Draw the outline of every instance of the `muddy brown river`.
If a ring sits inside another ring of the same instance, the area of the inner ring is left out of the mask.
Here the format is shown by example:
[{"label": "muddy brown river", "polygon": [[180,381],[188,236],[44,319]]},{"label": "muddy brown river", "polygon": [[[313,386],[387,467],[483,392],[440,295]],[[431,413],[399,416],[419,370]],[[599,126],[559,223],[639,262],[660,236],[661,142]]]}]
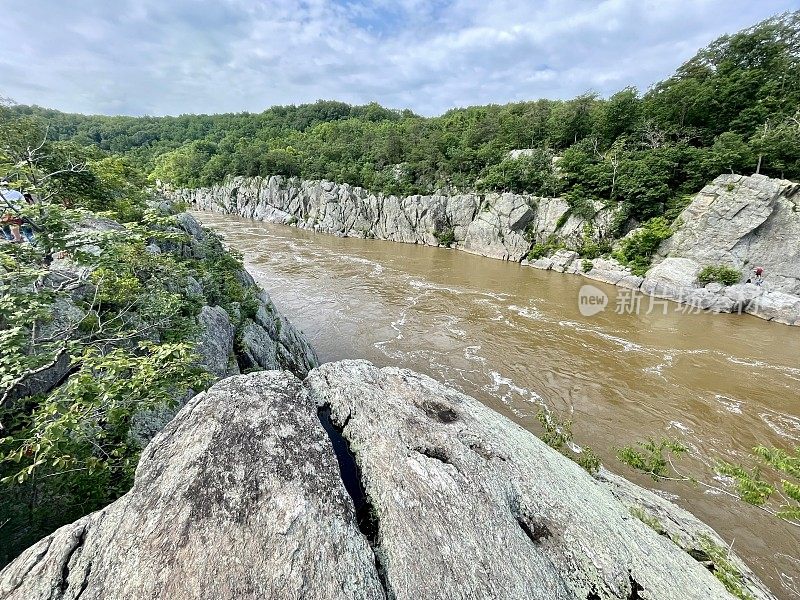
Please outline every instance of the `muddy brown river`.
[{"label": "muddy brown river", "polygon": [[382,241],[342,238],[218,214],[197,213],[198,219],[224,236],[227,244],[243,253],[250,272],[270,293],[278,308],[307,334],[323,362],[360,357],[379,365],[397,365],[423,372],[477,398],[536,433],[536,414],[544,405],[562,418],[572,418],[576,442],[591,446],[608,468],[664,493],[714,527],[782,599],[800,597],[800,530],[745,504],[689,483],[659,483],[631,472],[615,458],[615,448],[651,437],[674,437],[686,443],[691,453],[679,463],[687,473],[714,483],[714,459],[741,460],[757,443],[791,448],[800,444],[800,330],[741,315],[682,314],[676,305],[651,305],[647,297],[636,301],[611,285],[593,284],[610,297],[605,311],[586,317],[579,311],[578,293],[587,280],[449,250]]}]

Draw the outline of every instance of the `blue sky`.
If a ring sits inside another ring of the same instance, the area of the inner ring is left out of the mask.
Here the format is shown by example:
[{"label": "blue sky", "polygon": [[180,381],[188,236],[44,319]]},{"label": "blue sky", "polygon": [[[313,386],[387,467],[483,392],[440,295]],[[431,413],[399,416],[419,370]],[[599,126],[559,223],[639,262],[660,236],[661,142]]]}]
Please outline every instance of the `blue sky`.
[{"label": "blue sky", "polygon": [[541,98],[568,98],[590,90],[607,95],[631,84],[643,89],[668,75],[699,48],[724,33],[735,32],[779,12],[800,9],[800,0],[216,0],[0,0],[3,30],[0,58],[0,96],[68,111],[109,114],[165,114],[260,111],[272,105],[309,102],[322,98],[357,103],[375,101],[394,108],[408,108],[425,115],[439,114],[452,107]]}]

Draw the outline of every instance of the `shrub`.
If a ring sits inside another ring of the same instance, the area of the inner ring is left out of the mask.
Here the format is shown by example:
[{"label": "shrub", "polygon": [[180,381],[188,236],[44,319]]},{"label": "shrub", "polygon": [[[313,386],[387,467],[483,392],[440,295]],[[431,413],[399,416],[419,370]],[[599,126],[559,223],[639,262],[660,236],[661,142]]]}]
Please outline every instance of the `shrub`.
[{"label": "shrub", "polygon": [[447,246],[455,242],[454,228],[447,228],[441,231],[435,231],[433,235],[437,240],[440,245]]},{"label": "shrub", "polygon": [[703,268],[698,275],[698,281],[703,285],[714,282],[727,286],[733,285],[741,281],[742,275],[741,271],[734,268],[722,265],[710,265]]},{"label": "shrub", "polygon": [[534,260],[551,255],[560,249],[564,247],[564,244],[552,237],[545,243],[538,243],[534,245],[528,253],[527,258],[529,260]]},{"label": "shrub", "polygon": [[528,260],[534,260],[545,257],[550,251],[550,246],[546,244],[537,243],[532,247],[527,256]]},{"label": "shrub", "polygon": [[685,194],[674,197],[667,201],[664,216],[669,222],[674,222],[683,210],[690,204],[693,199],[693,196],[689,194]]},{"label": "shrub", "polygon": [[735,564],[730,558],[730,549],[717,544],[708,536],[703,533],[700,537],[700,543],[702,551],[702,557],[707,559],[713,566],[712,574],[724,585],[727,591],[740,600],[755,600],[754,596],[746,591],[744,576]]},{"label": "shrub", "polygon": [[592,270],[593,266],[593,262],[590,260],[583,260],[582,263],[582,271],[587,273]]},{"label": "shrub", "polygon": [[629,267],[634,274],[643,276],[649,268],[653,256],[662,242],[670,237],[673,232],[665,218],[657,217],[646,222],[636,231],[631,235],[623,240],[618,251],[614,253],[614,257],[623,264]]},{"label": "shrub", "polygon": [[580,246],[575,249],[581,257],[588,259],[596,259],[603,255],[611,252],[611,244],[606,240],[601,240],[596,242],[590,239],[584,238],[582,241]]},{"label": "shrub", "polygon": [[543,430],[541,437],[542,441],[571,459],[591,474],[595,475],[601,467],[600,459],[589,446],[585,446],[577,448],[573,441],[572,420],[562,420],[543,409],[537,413],[537,419]]},{"label": "shrub", "polygon": [[678,456],[687,452],[688,448],[677,440],[663,438],[659,441],[651,440],[637,442],[638,448],[633,446],[627,446],[620,448],[617,452],[617,458],[622,462],[641,472],[649,475],[656,481],[668,476],[671,462],[669,458],[670,454]]},{"label": "shrub", "polygon": [[575,249],[581,257],[589,260],[599,258],[602,254],[607,254],[611,252],[611,245],[605,238],[595,242],[594,236],[595,234],[594,226],[592,221],[588,221],[584,223],[582,236],[579,244]]}]

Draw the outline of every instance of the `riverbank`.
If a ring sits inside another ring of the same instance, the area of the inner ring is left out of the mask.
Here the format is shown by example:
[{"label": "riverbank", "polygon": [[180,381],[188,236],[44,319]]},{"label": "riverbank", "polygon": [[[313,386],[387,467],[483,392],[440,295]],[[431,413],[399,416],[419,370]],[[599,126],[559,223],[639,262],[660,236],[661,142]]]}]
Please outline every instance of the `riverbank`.
[{"label": "riverbank", "polygon": [[[447,246],[483,256],[522,263],[537,268],[576,274],[686,306],[686,310],[707,310],[723,313],[743,313],[789,325],[800,325],[800,184],[759,176],[721,175],[696,195],[674,223],[674,235],[661,244],[646,275],[640,277],[612,258],[582,259],[574,248],[608,239],[618,210],[598,205],[593,219],[589,221],[572,214],[565,200],[514,194],[475,194],[396,197],[370,194],[361,188],[324,181],[302,181],[278,177],[232,178],[220,185],[207,188],[163,190],[166,196],[200,210],[224,213],[342,236],[370,238],[434,246]],[[743,281],[756,265],[765,269],[766,276],[763,287],[742,282],[728,286],[713,282],[701,286],[697,277],[704,267],[728,266],[739,271]],[[539,243],[559,247],[551,256],[526,260],[531,249]]]}]

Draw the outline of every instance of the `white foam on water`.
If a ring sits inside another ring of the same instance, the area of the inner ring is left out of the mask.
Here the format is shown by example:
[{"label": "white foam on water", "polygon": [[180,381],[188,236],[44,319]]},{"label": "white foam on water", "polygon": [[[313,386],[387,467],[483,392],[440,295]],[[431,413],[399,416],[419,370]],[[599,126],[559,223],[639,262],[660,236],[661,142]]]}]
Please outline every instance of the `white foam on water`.
[{"label": "white foam on water", "polygon": [[630,351],[647,352],[650,351],[643,346],[632,341],[619,337],[610,334],[597,328],[587,327],[585,323],[581,323],[569,320],[559,320],[558,325],[562,327],[568,327],[580,332],[592,334],[600,338],[618,345],[625,351]]},{"label": "white foam on water", "polygon": [[643,372],[659,376],[661,378],[665,381],[668,381],[667,377],[663,374],[664,369],[673,367],[674,354],[668,353],[662,354],[662,362],[650,367],[644,368]]},{"label": "white foam on water", "polygon": [[670,421],[668,425],[667,430],[672,428],[680,430],[680,431],[688,433],[692,432],[692,429],[691,429],[679,421]]},{"label": "white foam on water", "polygon": [[718,394],[715,395],[715,400],[723,406],[725,410],[731,413],[742,415],[742,401],[732,399],[728,397]]},{"label": "white foam on water", "polygon": [[461,320],[457,317],[453,315],[444,315],[444,321],[443,326],[449,333],[458,338],[462,338],[466,337],[466,330],[460,328],[455,326],[461,323]]},{"label": "white foam on water", "polygon": [[340,254],[336,257],[343,261],[372,267],[372,271],[367,275],[375,277],[384,273],[384,266],[377,262],[361,257],[344,254]]},{"label": "white foam on water", "polygon": [[422,281],[417,279],[412,279],[408,282],[410,286],[418,289],[442,291],[448,292],[456,294],[463,294],[465,290],[431,283],[431,282]]},{"label": "white foam on water", "polygon": [[775,412],[764,412],[759,415],[762,421],[768,425],[775,433],[784,438],[796,441],[800,441],[800,419],[783,413]]},{"label": "white foam on water", "polygon": [[542,402],[541,397],[535,392],[529,389],[521,387],[515,384],[513,380],[500,374],[499,372],[492,370],[489,374],[492,379],[491,383],[484,386],[483,389],[488,392],[496,394],[500,392],[501,388],[506,388],[506,392],[501,395],[500,398],[507,406],[511,401],[514,394],[518,395],[521,399],[538,404]]},{"label": "white foam on water", "polygon": [[488,318],[489,321],[493,321],[495,322],[504,320],[504,315],[499,306],[493,302],[491,298],[476,298],[474,301],[476,304],[485,305],[494,311],[494,316]]},{"label": "white foam on water", "polygon": [[480,294],[489,298],[502,301],[510,297],[510,294],[506,293],[499,293],[482,291]]},{"label": "white foam on water", "polygon": [[636,351],[643,352],[647,350],[644,347],[634,342],[599,331],[586,330],[591,331],[597,336],[619,345],[627,352],[632,351]]},{"label": "white foam on water", "polygon": [[467,346],[464,350],[464,355],[466,359],[472,361],[482,363],[486,363],[486,357],[478,356],[477,352],[481,349],[481,345],[474,345],[472,346]]},{"label": "white foam on water", "polygon": [[380,341],[373,343],[373,347],[379,350],[388,357],[394,359],[398,359],[398,357],[403,356],[403,352],[390,352],[386,347],[392,343],[404,339],[403,328],[407,321],[409,311],[413,309],[419,302],[424,293],[416,296],[407,297],[408,304],[402,309],[397,318],[390,322],[390,327],[395,331],[396,335],[389,339]]},{"label": "white foam on water", "polygon": [[581,323],[569,320],[560,320],[557,322],[559,326],[564,327],[569,327],[575,329],[582,326],[582,324]]},{"label": "white foam on water", "polygon": [[542,313],[534,306],[528,307],[522,307],[512,304],[507,307],[508,309],[522,317],[538,321],[542,321],[543,317]]},{"label": "white foam on water", "polygon": [[775,370],[780,372],[795,379],[800,379],[800,369],[783,365],[772,364],[757,360],[745,359],[723,354],[724,357],[731,363],[744,366],[748,366],[754,368]]},{"label": "white foam on water", "polygon": [[774,555],[781,561],[787,563],[794,563],[794,575],[790,575],[787,573],[776,568],[776,572],[778,573],[782,587],[796,597],[800,597],[800,569],[800,560],[798,557],[778,552]]}]

